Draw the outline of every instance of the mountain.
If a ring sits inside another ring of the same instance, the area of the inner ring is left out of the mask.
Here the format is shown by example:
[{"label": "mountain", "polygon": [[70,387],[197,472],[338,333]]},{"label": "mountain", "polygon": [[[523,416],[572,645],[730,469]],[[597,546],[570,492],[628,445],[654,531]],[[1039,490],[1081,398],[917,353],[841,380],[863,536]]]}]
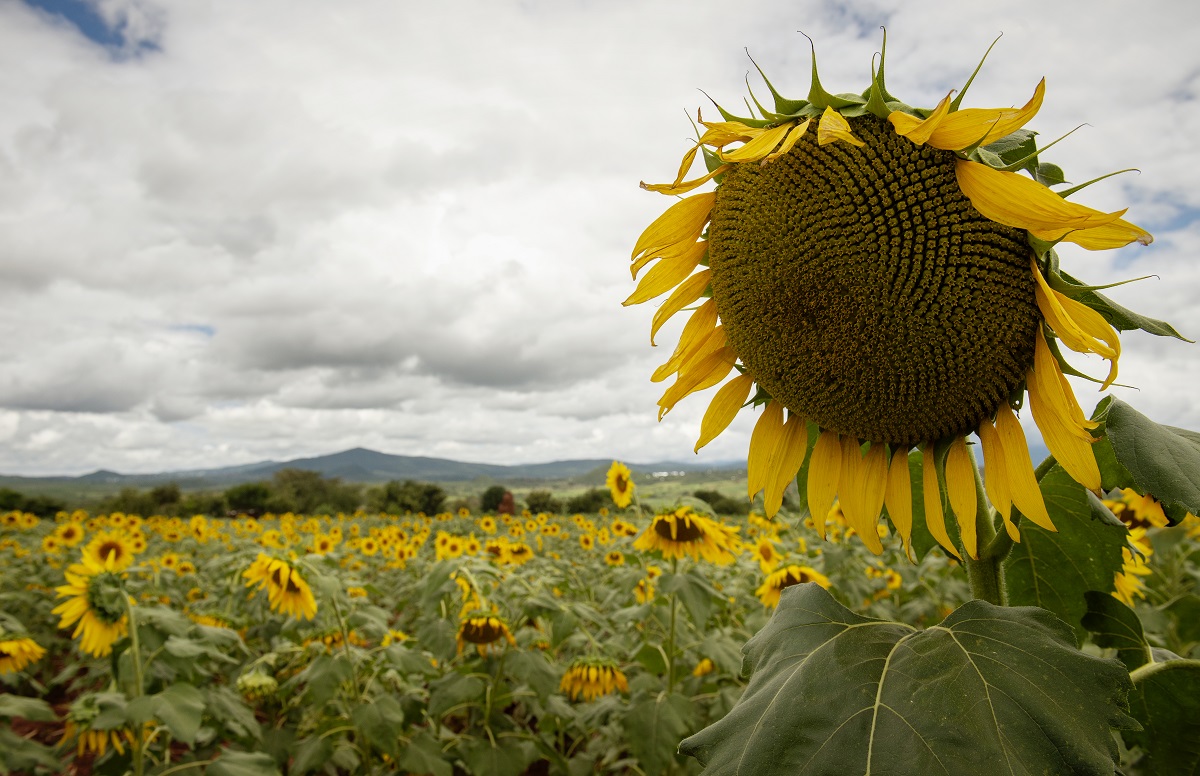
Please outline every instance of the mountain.
[{"label": "mountain", "polygon": [[[592,481],[602,481],[612,459],[582,459],[533,464],[502,465],[464,462],[438,458],[394,455],[362,448],[355,448],[328,455],[282,461],[265,461],[228,467],[126,475],[104,469],[76,477],[24,477],[0,475],[0,487],[43,489],[39,486],[83,486],[110,489],[118,487],[150,487],[173,482],[186,489],[225,488],[236,484],[270,479],[279,470],[290,468],[314,471],[326,477],[337,477],[348,482],[375,483],[406,479],[436,482],[455,482],[485,479],[500,481],[545,481],[583,478]],[[745,470],[744,462],[697,463],[658,462],[643,464],[627,464],[636,473],[643,475],[667,471],[689,472],[723,470]]]}]

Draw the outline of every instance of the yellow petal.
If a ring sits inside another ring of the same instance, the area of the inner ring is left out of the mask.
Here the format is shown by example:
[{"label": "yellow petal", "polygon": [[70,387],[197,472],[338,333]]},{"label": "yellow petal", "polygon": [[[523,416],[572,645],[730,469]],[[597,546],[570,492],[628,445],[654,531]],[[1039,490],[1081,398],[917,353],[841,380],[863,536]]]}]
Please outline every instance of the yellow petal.
[{"label": "yellow petal", "polygon": [[676,403],[692,393],[704,390],[721,382],[732,371],[738,356],[732,347],[722,347],[681,370],[678,378],[659,400],[659,420],[676,405]]},{"label": "yellow petal", "polygon": [[991,422],[985,419],[979,425],[977,433],[980,438],[985,465],[984,476],[985,491],[991,504],[1007,523],[1011,520],[1012,500],[1008,490],[1008,480],[1003,445],[996,429]]},{"label": "yellow petal", "polygon": [[701,297],[711,280],[711,270],[705,269],[688,278],[676,288],[676,289],[656,311],[652,320],[651,339],[651,345],[655,345],[654,338],[661,326],[675,314]]},{"label": "yellow petal", "polygon": [[1116,331],[1099,313],[1083,304],[1054,290],[1045,280],[1035,259],[1031,258],[1031,265],[1036,282],[1035,297],[1040,310],[1049,325],[1067,347],[1079,353],[1094,353],[1110,361],[1110,371],[1100,390],[1107,389],[1117,375],[1120,342]]},{"label": "yellow petal", "polygon": [[887,467],[884,446],[873,445],[864,459],[861,453],[861,445],[855,437],[842,437],[843,466],[839,486],[842,508],[848,524],[854,529],[871,552],[877,555],[883,551],[876,527],[885,496],[887,477]]},{"label": "yellow petal", "polygon": [[699,122],[706,127],[706,131],[701,137],[699,143],[710,147],[721,148],[733,142],[745,142],[761,135],[765,130],[761,128],[751,127],[737,121],[706,122],[698,116]]},{"label": "yellow petal", "polygon": [[926,525],[930,533],[946,551],[961,561],[961,556],[950,540],[946,527],[942,509],[942,501],[933,445],[928,443],[922,453],[922,473],[923,497]]},{"label": "yellow petal", "polygon": [[715,301],[711,298],[693,312],[681,333],[680,340],[670,359],[656,370],[651,377],[652,382],[660,382],[679,370],[686,358],[702,346],[716,328],[718,318]]},{"label": "yellow petal", "polygon": [[819,534],[823,540],[826,534],[825,521],[832,507],[837,494],[842,466],[842,450],[838,435],[831,431],[822,431],[815,444],[811,457],[806,485],[807,489],[809,510]]},{"label": "yellow petal", "polygon": [[945,150],[959,150],[974,145],[985,145],[1008,135],[1024,126],[1040,109],[1044,97],[1045,83],[1044,77],[1036,88],[1032,97],[1023,108],[985,109],[964,109],[948,114],[933,131],[928,141],[931,146]]},{"label": "yellow petal", "polygon": [[640,187],[645,190],[670,195],[677,195],[687,193],[700,186],[729,169],[729,165],[721,165],[701,177],[686,181],[680,181],[670,184],[648,184],[641,182]]},{"label": "yellow petal", "polygon": [[708,245],[707,241],[694,242],[688,250],[675,257],[659,261],[640,281],[634,293],[623,302],[623,306],[642,303],[656,297],[673,289],[690,276],[707,252]]},{"label": "yellow petal", "polygon": [[949,448],[945,464],[945,476],[950,504],[959,526],[960,535],[967,553],[973,558],[978,558],[977,537],[977,526],[978,502],[972,461],[964,438],[960,436],[954,439]]},{"label": "yellow petal", "polygon": [[906,553],[911,559],[912,499],[910,474],[907,449],[901,448],[893,451],[888,473],[885,494],[885,505],[892,522],[902,539]]},{"label": "yellow petal", "polygon": [[818,145],[827,145],[840,140],[857,147],[865,146],[864,142],[854,137],[847,120],[838,112],[827,106],[820,119],[818,126]]},{"label": "yellow petal", "polygon": [[758,419],[752,432],[747,464],[748,495],[751,500],[765,487],[772,457],[777,449],[782,436],[784,424],[783,405],[776,401],[770,401],[764,406],[762,415]]},{"label": "yellow petal", "polygon": [[715,198],[715,192],[708,192],[683,199],[673,205],[646,228],[639,238],[632,252],[632,260],[636,261],[639,257],[656,254],[664,249],[681,244],[688,245],[698,239],[707,223]]},{"label": "yellow petal", "polygon": [[769,155],[787,136],[792,126],[790,122],[767,130],[758,136],[731,152],[718,154],[723,162],[745,162],[758,161]]},{"label": "yellow petal", "polygon": [[702,420],[701,433],[694,450],[696,452],[725,430],[732,421],[746,401],[754,381],[750,374],[741,374],[722,387],[715,395]]},{"label": "yellow petal", "polygon": [[998,408],[995,426],[1004,455],[1004,469],[1007,485],[1006,491],[1019,512],[1039,526],[1049,531],[1057,531],[1047,512],[1042,493],[1034,475],[1034,470],[1023,429],[1010,407],[1006,404]]},{"label": "yellow petal", "polygon": [[789,152],[804,135],[811,122],[810,118],[803,122],[793,127],[789,132],[783,142],[778,149],[764,158],[763,163],[767,163]]},{"label": "yellow petal", "polygon": [[952,93],[946,96],[936,107],[925,120],[900,111],[894,111],[888,115],[888,120],[893,126],[897,134],[905,137],[912,142],[919,146],[927,142],[934,131],[945,118],[948,113],[951,102]]},{"label": "yellow petal", "polygon": [[979,212],[992,221],[1016,228],[1028,230],[1065,229],[1085,229],[1107,225],[1119,219],[1125,210],[1107,214],[1063,199],[1045,186],[1023,175],[994,169],[984,164],[958,159],[956,163],[957,180],[960,188]]},{"label": "yellow petal", "polygon": [[1150,233],[1138,226],[1122,219],[1118,219],[1107,225],[1081,230],[1060,229],[1030,231],[1034,237],[1049,242],[1063,241],[1077,244],[1088,250],[1105,250],[1119,248],[1136,241],[1143,245],[1150,245],[1154,240]]},{"label": "yellow petal", "polygon": [[795,477],[803,461],[807,446],[808,434],[807,425],[803,418],[796,414],[791,413],[785,425],[783,435],[772,459],[768,470],[764,496],[764,510],[768,518],[774,516],[781,507],[783,492]]},{"label": "yellow petal", "polygon": [[1072,434],[1089,443],[1093,440],[1088,430],[1098,427],[1097,422],[1088,420],[1084,415],[1075,398],[1071,387],[1064,376],[1058,362],[1050,351],[1040,326],[1035,338],[1035,355],[1032,384],[1028,386],[1031,390],[1035,387],[1046,407],[1053,409],[1063,426]]},{"label": "yellow petal", "polygon": [[1060,465],[1078,482],[1091,490],[1099,490],[1101,481],[1098,469],[1090,443],[1077,436],[1064,424],[1063,420],[1053,408],[1047,404],[1040,391],[1030,386],[1030,405],[1034,419],[1042,434],[1045,443]]}]

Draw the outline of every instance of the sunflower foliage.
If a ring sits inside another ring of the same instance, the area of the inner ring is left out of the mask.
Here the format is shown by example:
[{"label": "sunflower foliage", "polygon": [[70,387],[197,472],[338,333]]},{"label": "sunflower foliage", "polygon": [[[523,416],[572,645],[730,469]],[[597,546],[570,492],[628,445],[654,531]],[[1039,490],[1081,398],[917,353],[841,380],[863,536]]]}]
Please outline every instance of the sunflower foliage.
[{"label": "sunflower foliage", "polygon": [[[697,450],[722,433],[742,410],[757,413],[748,453],[748,496],[761,496],[765,520],[787,513],[783,495],[794,481],[809,540],[823,541],[821,568],[777,564],[770,541],[755,547],[767,581],[755,592],[778,608],[744,645],[746,686],[728,714],[685,738],[679,748],[708,774],[1115,774],[1200,773],[1200,646],[1195,628],[1200,496],[1200,434],[1156,423],[1110,396],[1087,418],[1067,375],[1108,388],[1117,380],[1122,333],[1134,331],[1185,340],[1170,324],[1132,312],[1063,269],[1068,249],[1107,250],[1154,241],[1142,226],[1074,202],[1076,193],[1102,178],[1071,187],[1028,124],[1045,99],[1045,80],[1022,108],[978,109],[961,104],[976,73],[932,108],[911,107],[887,91],[882,50],[863,93],[832,94],[820,83],[814,49],[808,98],[786,99],[756,65],[770,99],[765,106],[752,91],[744,117],[716,105],[718,120],[696,117],[698,135],[672,182],[641,187],[679,198],[639,236],[632,253],[633,276],[645,271],[626,306],[667,295],[653,316],[651,344],[671,317],[688,310],[677,345],[651,378],[667,385],[658,403],[660,419],[691,394],[716,387],[700,426]],[[638,545],[677,558],[686,535],[715,543],[720,533],[667,508]],[[865,578],[904,588],[906,577],[889,560],[900,556],[920,581],[921,593],[883,611],[846,571],[865,566]],[[674,573],[670,588],[694,619],[706,621],[695,592]],[[1034,467],[1023,428],[1035,423],[1051,455]],[[1069,351],[1107,361],[1107,375],[1091,378],[1064,355]],[[685,724],[669,693],[657,703],[662,718]],[[718,550],[705,546],[704,561],[723,563]],[[688,179],[698,158],[706,172]]]}]

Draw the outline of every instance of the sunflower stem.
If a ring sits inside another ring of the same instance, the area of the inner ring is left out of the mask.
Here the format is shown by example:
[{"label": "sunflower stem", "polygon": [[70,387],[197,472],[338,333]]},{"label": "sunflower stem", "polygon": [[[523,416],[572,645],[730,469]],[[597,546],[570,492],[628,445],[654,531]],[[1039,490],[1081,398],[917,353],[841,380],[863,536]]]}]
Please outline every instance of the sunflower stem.
[{"label": "sunflower stem", "polygon": [[[126,600],[130,638],[130,651],[134,676],[133,697],[139,699],[145,692],[138,631],[138,626],[134,602],[122,589],[122,593]],[[141,776],[144,772],[144,764],[145,754],[143,738],[144,726],[138,726],[133,732],[133,771],[136,776]]]},{"label": "sunflower stem", "polygon": [[[673,693],[675,684],[675,666],[676,662],[675,649],[676,627],[678,600],[677,591],[673,590],[670,595],[671,600],[670,607],[670,617],[667,650],[668,694]],[[677,576],[678,564],[678,558],[672,558],[672,574]]]},{"label": "sunflower stem", "polygon": [[995,513],[987,499],[981,476],[973,454],[968,449],[974,474],[977,502],[976,515],[977,547],[985,548],[977,560],[964,551],[964,560],[973,597],[1000,606],[1007,606],[1003,577],[1002,557],[989,552],[996,537],[996,529],[993,517]]}]

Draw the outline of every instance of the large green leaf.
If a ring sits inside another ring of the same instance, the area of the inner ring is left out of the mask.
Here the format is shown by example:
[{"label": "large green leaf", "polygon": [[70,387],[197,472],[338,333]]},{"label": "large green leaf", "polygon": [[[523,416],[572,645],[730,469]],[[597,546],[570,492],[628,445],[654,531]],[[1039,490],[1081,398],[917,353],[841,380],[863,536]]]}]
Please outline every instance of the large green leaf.
[{"label": "large green leaf", "polygon": [[1114,585],[1114,575],[1121,570],[1127,533],[1123,527],[1113,525],[1094,512],[1087,490],[1073,480],[1057,463],[1040,482],[1047,509],[1058,532],[1045,531],[1026,519],[1020,525],[1021,541],[1014,546],[1004,563],[1005,582],[1009,603],[1014,606],[1029,605],[1049,610],[1074,628],[1080,637],[1085,633],[1079,621],[1087,610],[1085,593],[1089,591],[1110,592]]},{"label": "large green leaf", "polygon": [[418,731],[412,738],[405,748],[399,762],[401,767],[414,774],[430,774],[434,776],[452,776],[452,766],[443,759],[441,748],[438,743],[428,732]]},{"label": "large green leaf", "polygon": [[270,755],[260,752],[246,752],[224,749],[216,760],[208,766],[205,772],[208,776],[278,776],[280,772],[274,760]]},{"label": "large green leaf", "polygon": [[966,603],[937,626],[921,631],[902,624],[864,618],[841,606],[819,585],[807,583],[786,588],[773,618],[744,648],[752,677],[741,700],[725,718],[682,742],[681,751],[698,759],[711,776],[785,773],[795,776],[826,774],[921,774],[925,776],[1011,776],[1015,774],[1113,774],[1116,750],[1111,731],[1133,723],[1123,710],[1131,681],[1120,662],[1090,657],[1075,648],[1070,628],[1039,608],[1000,608],[979,600]]},{"label": "large green leaf", "polygon": [[1138,668],[1151,660],[1150,647],[1145,639],[1141,624],[1135,612],[1109,594],[1091,591],[1085,594],[1087,611],[1082,620],[1083,626],[1091,632],[1097,645],[1116,649],[1118,657],[1131,671]]},{"label": "large green leaf", "polygon": [[666,773],[674,759],[681,738],[691,730],[691,723],[694,707],[690,699],[677,693],[661,693],[631,706],[623,721],[630,748],[638,760],[643,771],[648,774]]},{"label": "large green leaf", "polygon": [[[1175,507],[1183,512],[1200,513],[1200,433],[1158,424],[1115,397],[1106,397],[1097,407],[1093,417],[1104,422],[1106,436],[1117,462],[1129,478],[1129,482],[1111,482],[1106,478],[1105,487],[1132,487],[1140,493],[1152,495],[1168,507]],[[1098,453],[1098,460],[1104,461],[1102,454]]]},{"label": "large green leaf", "polygon": [[0,694],[0,717],[10,718],[15,717],[31,721],[47,722],[56,720],[57,718],[51,706],[44,700],[8,694]]},{"label": "large green leaf", "polygon": [[1144,753],[1138,764],[1139,772],[1145,776],[1195,776],[1200,773],[1200,660],[1173,660],[1146,665],[1133,673],[1134,691],[1130,697],[1131,714],[1142,724],[1142,731],[1122,733],[1127,743],[1139,747]]},{"label": "large green leaf", "polygon": [[369,702],[356,706],[351,713],[351,718],[358,730],[366,740],[393,757],[399,756],[398,740],[404,727],[404,714],[399,702],[391,695],[380,695]]}]

